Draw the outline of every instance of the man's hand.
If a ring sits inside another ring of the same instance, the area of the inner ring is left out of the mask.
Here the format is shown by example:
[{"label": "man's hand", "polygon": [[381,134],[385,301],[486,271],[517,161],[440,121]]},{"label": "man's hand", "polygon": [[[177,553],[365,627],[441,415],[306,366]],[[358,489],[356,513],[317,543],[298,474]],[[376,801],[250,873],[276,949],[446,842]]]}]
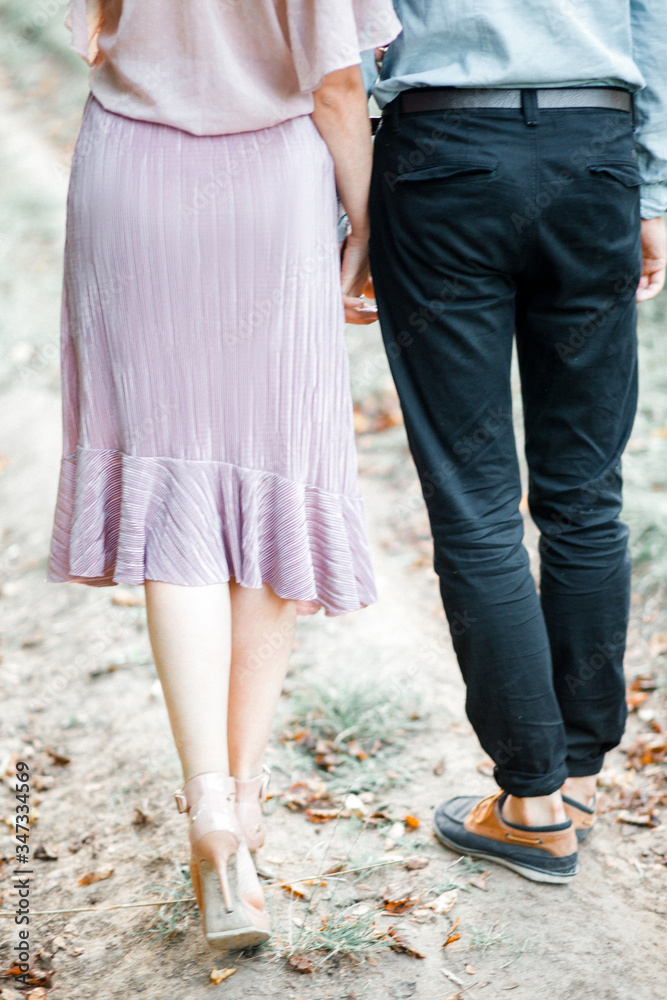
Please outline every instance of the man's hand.
[{"label": "man's hand", "polygon": [[636,297],[638,302],[647,300],[656,296],[664,288],[667,262],[667,234],[662,216],[651,219],[641,220],[642,266],[642,274],[637,291]]}]

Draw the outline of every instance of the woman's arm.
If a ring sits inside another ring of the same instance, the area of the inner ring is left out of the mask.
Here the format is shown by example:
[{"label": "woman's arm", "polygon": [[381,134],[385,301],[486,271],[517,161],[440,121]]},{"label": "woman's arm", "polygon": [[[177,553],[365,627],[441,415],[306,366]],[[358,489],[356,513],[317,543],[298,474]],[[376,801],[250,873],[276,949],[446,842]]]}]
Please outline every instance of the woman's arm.
[{"label": "woman's arm", "polygon": [[351,230],[345,241],[341,273],[342,287],[347,322],[360,323],[372,323],[377,317],[376,310],[359,297],[368,283],[369,275],[368,250],[369,228],[368,204],[372,158],[372,147],[367,98],[360,68],[356,65],[326,75],[321,86],[314,94],[315,107],[311,117],[330,150],[334,163],[338,193],[349,219]]}]

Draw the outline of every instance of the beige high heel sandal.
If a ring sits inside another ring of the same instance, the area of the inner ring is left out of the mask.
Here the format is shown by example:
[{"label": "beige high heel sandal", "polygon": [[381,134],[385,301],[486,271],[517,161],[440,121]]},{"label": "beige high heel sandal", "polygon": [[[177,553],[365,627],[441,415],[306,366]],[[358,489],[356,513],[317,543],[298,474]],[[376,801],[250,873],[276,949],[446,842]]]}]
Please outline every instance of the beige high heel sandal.
[{"label": "beige high heel sandal", "polygon": [[189,835],[191,848],[190,869],[193,887],[202,918],[205,936],[210,947],[228,951],[253,947],[270,938],[270,919],[263,907],[263,895],[252,859],[238,824],[235,808],[235,779],[218,772],[208,772],[189,779],[175,795],[178,811],[190,813]]},{"label": "beige high heel sandal", "polygon": [[264,844],[266,833],[262,815],[262,804],[266,799],[268,786],[270,778],[270,769],[264,764],[261,773],[250,779],[235,779],[236,797],[236,814],[240,830],[251,852],[255,851]]}]

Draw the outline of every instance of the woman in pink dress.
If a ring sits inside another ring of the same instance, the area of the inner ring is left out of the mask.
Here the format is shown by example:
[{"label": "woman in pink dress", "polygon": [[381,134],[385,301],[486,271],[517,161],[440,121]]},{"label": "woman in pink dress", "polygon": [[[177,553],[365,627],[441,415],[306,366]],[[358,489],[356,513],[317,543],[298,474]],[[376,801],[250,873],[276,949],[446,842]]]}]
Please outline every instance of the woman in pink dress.
[{"label": "woman in pink dress", "polygon": [[[191,874],[208,942],[225,950],[251,946],[269,938],[269,922],[251,853],[265,840],[260,808],[268,777],[262,762],[291,649],[296,615],[321,609],[333,616],[371,604],[375,594],[356,466],[343,320],[368,323],[376,317],[361,295],[368,279],[368,192],[372,152],[359,51],[386,44],[401,31],[389,0],[278,0],[190,5],[179,0],[72,0],[67,18],[74,48],[88,61],[90,89],[74,153],[68,198],[62,321],[63,455],[47,579],[92,585],[145,584],[149,633],[185,781],[175,801],[190,816]],[[351,223],[341,266],[337,239],[337,190]]]}]

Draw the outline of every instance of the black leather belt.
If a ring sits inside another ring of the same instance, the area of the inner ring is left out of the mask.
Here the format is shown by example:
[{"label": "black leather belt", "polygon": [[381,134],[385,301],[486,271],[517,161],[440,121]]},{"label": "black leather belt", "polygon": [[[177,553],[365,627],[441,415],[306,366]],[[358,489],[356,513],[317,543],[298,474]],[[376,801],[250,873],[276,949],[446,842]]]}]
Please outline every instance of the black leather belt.
[{"label": "black leather belt", "polygon": [[403,91],[383,109],[383,115],[397,111],[405,113],[444,110],[452,108],[490,108],[521,109],[523,104],[522,94],[527,93],[537,96],[537,108],[600,108],[632,112],[632,98],[630,92],[621,88],[599,87],[534,88],[519,89],[487,88],[423,87]]}]

